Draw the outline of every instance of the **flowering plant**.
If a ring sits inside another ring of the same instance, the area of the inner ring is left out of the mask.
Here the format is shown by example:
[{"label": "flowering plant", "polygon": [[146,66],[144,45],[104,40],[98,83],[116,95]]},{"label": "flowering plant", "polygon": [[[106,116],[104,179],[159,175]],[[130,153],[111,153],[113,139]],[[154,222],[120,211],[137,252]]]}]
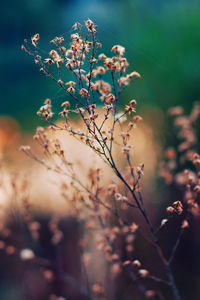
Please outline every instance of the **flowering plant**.
[{"label": "flowering plant", "polygon": [[[131,137],[138,123],[142,118],[136,114],[136,100],[131,98],[121,111],[120,96],[124,89],[134,80],[141,77],[139,73],[135,71],[127,73],[128,63],[124,56],[125,48],[119,45],[113,46],[111,50],[115,55],[109,58],[103,53],[98,53],[102,46],[97,39],[97,27],[89,18],[83,27],[80,23],[75,23],[70,45],[68,50],[64,45],[65,41],[64,37],[56,37],[50,42],[54,46],[45,59],[39,53],[39,34],[35,34],[31,39],[32,46],[26,39],[22,49],[31,56],[39,67],[41,72],[55,82],[64,92],[66,98],[61,105],[61,110],[59,114],[62,120],[58,122],[54,120],[54,116],[51,99],[46,99],[37,114],[48,122],[47,129],[41,127],[37,128],[34,138],[43,149],[43,158],[39,157],[29,146],[22,146],[21,150],[28,156],[59,175],[69,177],[74,193],[70,201],[72,214],[85,226],[85,236],[80,240],[83,268],[86,270],[83,281],[87,288],[87,298],[109,299],[108,287],[103,282],[103,278],[98,278],[97,274],[92,279],[87,269],[91,264],[90,246],[102,251],[106,264],[105,270],[114,281],[124,273],[128,281],[136,282],[138,291],[147,298],[156,299],[164,299],[162,285],[171,291],[169,299],[180,299],[179,292],[172,272],[171,265],[182,234],[189,225],[188,220],[188,213],[199,210],[198,201],[199,189],[199,156],[191,149],[197,140],[191,139],[193,121],[179,116],[183,113],[176,109],[170,112],[177,117],[175,124],[181,128],[179,135],[187,140],[180,146],[197,168],[197,173],[193,173],[193,178],[188,170],[184,174],[184,184],[186,191],[182,200],[173,201],[167,208],[167,217],[161,220],[161,224],[158,228],[154,228],[146,208],[141,189],[141,179],[144,174],[144,164],[134,165],[133,161]],[[59,131],[66,132],[88,146],[111,170],[115,176],[107,186],[101,184],[103,170],[94,167],[87,170],[88,181],[81,180],[73,164],[67,156],[62,146],[62,141],[50,138],[50,134]],[[162,265],[162,276],[156,276],[138,259],[135,250],[136,237],[142,238],[149,247],[153,248],[158,260]],[[163,248],[159,240],[159,232],[174,218],[178,219],[179,225],[179,232],[176,240],[168,254]],[[176,152],[170,147],[166,152],[166,161],[161,164],[160,175],[166,179],[173,181],[176,174],[173,163],[176,159]],[[71,119],[72,113],[78,113],[81,121],[81,129],[74,128]],[[132,211],[141,214],[147,229],[145,229],[141,220],[141,225],[135,221]],[[55,243],[59,243],[62,235],[55,225]],[[66,82],[65,77],[66,71],[70,72],[74,79]],[[67,189],[64,181],[63,186],[63,195],[67,196]],[[192,116],[198,116],[200,110],[198,106]],[[120,161],[119,152],[123,157],[123,165]],[[92,235],[94,239],[94,244],[90,242]],[[103,112],[97,107],[101,104]]]}]

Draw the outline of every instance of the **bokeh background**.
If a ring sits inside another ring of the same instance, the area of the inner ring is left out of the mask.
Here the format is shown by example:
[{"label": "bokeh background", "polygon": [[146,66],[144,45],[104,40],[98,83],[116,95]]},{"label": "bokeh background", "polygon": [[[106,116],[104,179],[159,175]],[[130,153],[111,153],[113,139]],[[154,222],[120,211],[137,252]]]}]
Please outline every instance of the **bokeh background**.
[{"label": "bokeh background", "polygon": [[[99,39],[103,46],[102,52],[108,54],[113,45],[120,44],[126,47],[126,56],[130,64],[130,71],[137,70],[142,76],[142,80],[135,81],[123,94],[121,99],[124,103],[133,98],[137,99],[139,111],[147,122],[152,125],[159,137],[159,145],[170,144],[172,139],[169,131],[164,120],[167,109],[173,106],[182,105],[186,112],[191,110],[193,101],[200,101],[200,0],[114,0],[10,0],[1,2],[0,33],[1,40],[0,47],[0,86],[1,90],[0,123],[0,151],[2,142],[7,145],[6,152],[10,149],[10,158],[22,165],[28,163],[21,154],[19,161],[17,154],[12,151],[18,152],[18,146],[21,142],[21,135],[31,139],[36,126],[44,124],[35,113],[47,97],[52,99],[54,103],[63,100],[58,86],[38,72],[38,68],[29,56],[24,53],[21,48],[24,38],[29,38],[36,33],[41,34],[40,51],[46,56],[49,49],[48,42],[56,36],[62,35],[66,36],[72,33],[72,25],[77,21],[83,23],[89,16],[99,27]],[[183,241],[181,249],[178,253],[175,266],[178,284],[182,289],[185,299],[200,299],[200,261],[199,250],[200,244],[199,233],[195,222]],[[16,297],[17,289],[13,289],[13,282],[18,276],[19,267],[11,263],[18,272],[12,272],[6,267],[8,262],[6,259],[0,275],[0,299],[21,299]],[[159,187],[155,185],[146,197],[152,203],[157,201],[165,214],[163,203],[171,201],[172,196],[177,200],[175,192],[171,190],[171,193],[162,182]],[[12,287],[14,293],[10,296],[4,296],[12,293]],[[157,218],[160,222],[160,217],[158,213]],[[156,167],[153,176],[156,174]]]},{"label": "bokeh background", "polygon": [[1,72],[0,76],[1,86],[1,102],[0,115],[12,116],[19,124],[22,131],[32,131],[39,122],[36,112],[45,98],[50,97],[56,101],[60,89],[39,73],[37,68],[32,61],[20,48],[24,38],[28,38],[38,32],[41,37],[41,51],[45,52],[49,40],[58,35],[71,33],[71,26],[77,21],[82,22],[89,17],[99,26],[99,38],[104,45],[103,51],[107,51],[115,44],[123,44],[126,48],[126,55],[131,66],[131,70],[134,69],[141,73],[143,79],[132,85],[124,94],[123,101],[130,97],[135,97],[142,108],[149,106],[164,111],[172,105],[183,105],[187,111],[190,107],[192,102],[200,99],[200,35],[200,0],[171,0],[166,1],[156,0],[127,0],[123,1],[117,0],[31,0],[9,0],[1,3],[0,32],[1,36],[0,55]]}]

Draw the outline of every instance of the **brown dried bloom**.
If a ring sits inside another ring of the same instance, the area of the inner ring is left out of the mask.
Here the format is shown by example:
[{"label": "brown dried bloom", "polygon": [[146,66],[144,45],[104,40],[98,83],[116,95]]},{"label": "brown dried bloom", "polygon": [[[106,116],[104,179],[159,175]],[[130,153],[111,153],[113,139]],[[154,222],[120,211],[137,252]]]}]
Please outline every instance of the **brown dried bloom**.
[{"label": "brown dried bloom", "polygon": [[40,38],[39,34],[38,33],[36,34],[32,37],[31,38],[32,43],[34,47],[37,47],[38,42]]},{"label": "brown dried bloom", "polygon": [[172,205],[174,209],[174,211],[178,214],[182,214],[183,210],[183,206],[181,202],[179,201],[177,201],[172,204]]},{"label": "brown dried bloom", "polygon": [[117,55],[123,56],[125,52],[125,48],[119,45],[116,45],[112,47],[111,51],[114,51],[112,52],[119,54]]},{"label": "brown dried bloom", "polygon": [[138,272],[138,273],[142,278],[146,278],[149,274],[149,271],[145,269],[140,269]]}]

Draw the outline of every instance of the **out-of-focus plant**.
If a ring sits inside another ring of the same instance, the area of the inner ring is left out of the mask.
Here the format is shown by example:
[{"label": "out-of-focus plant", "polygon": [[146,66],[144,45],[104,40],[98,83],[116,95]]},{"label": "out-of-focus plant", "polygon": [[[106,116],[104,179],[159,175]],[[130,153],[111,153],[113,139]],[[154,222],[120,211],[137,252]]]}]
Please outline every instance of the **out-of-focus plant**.
[{"label": "out-of-focus plant", "polygon": [[[140,181],[144,174],[144,164],[134,165],[132,161],[132,149],[130,139],[136,125],[142,118],[136,114],[136,99],[129,100],[127,104],[122,110],[120,104],[120,96],[123,90],[134,80],[141,77],[139,73],[135,71],[127,74],[128,62],[124,56],[125,48],[116,44],[111,50],[115,56],[109,57],[102,53],[97,54],[102,45],[97,41],[97,27],[89,18],[83,26],[77,22],[74,26],[75,31],[71,36],[71,42],[68,50],[63,37],[55,37],[51,42],[54,46],[47,58],[42,57],[38,45],[40,37],[36,33],[31,39],[31,43],[26,39],[22,49],[32,57],[42,73],[54,81],[64,92],[67,99],[61,105],[60,116],[63,120],[56,123],[50,99],[46,99],[43,106],[38,110],[38,115],[46,120],[49,126],[45,129],[41,127],[37,128],[34,138],[42,148],[44,154],[42,158],[38,155],[28,146],[22,146],[21,149],[24,153],[61,177],[66,176],[70,178],[74,193],[70,200],[67,194],[67,184],[63,182],[62,191],[64,196],[71,204],[71,214],[85,225],[85,236],[80,243],[83,265],[87,274],[87,266],[92,258],[88,253],[92,237],[96,248],[102,250],[111,277],[115,278],[122,274],[126,274],[129,279],[137,283],[137,288],[146,298],[157,299],[163,299],[160,290],[160,285],[166,286],[171,292],[170,299],[181,299],[171,268],[174,256],[182,234],[188,226],[188,212],[193,208],[199,209],[197,198],[199,191],[199,155],[192,153],[193,163],[198,167],[192,178],[187,170],[183,176],[187,177],[185,184],[187,188],[186,196],[187,200],[183,199],[171,202],[167,209],[168,217],[163,219],[159,228],[154,228],[144,204]],[[113,172],[115,176],[107,186],[101,184],[102,170],[94,167],[87,170],[88,182],[82,181],[75,169],[74,165],[66,155],[62,147],[62,141],[51,139],[51,132],[62,131],[73,136],[93,150]],[[137,236],[145,240],[148,246],[155,249],[158,261],[162,262],[165,278],[153,274],[134,255],[135,240]],[[179,218],[180,233],[169,254],[161,246],[159,240],[159,232],[161,228],[166,227],[171,218]],[[86,275],[84,279],[89,298],[107,299],[108,293],[105,284],[94,277],[88,279]],[[193,133],[188,119],[180,117],[176,119],[176,124],[182,128],[178,135],[187,140],[179,146],[179,150],[184,151],[194,142]],[[176,154],[174,150],[168,149],[167,154],[170,161],[162,166],[161,175],[173,179],[171,172],[174,168]],[[149,231],[147,233],[141,224],[136,224],[131,213],[132,209],[137,211],[142,217]],[[82,129],[76,129],[71,125],[70,118],[74,113],[78,114],[82,122]],[[71,72],[74,79],[65,83],[65,75],[66,71]],[[103,115],[96,107],[103,102]],[[59,230],[58,236],[54,236],[57,244],[62,236]],[[119,164],[121,155],[125,158],[125,163]],[[177,179],[182,175],[174,174]]]}]

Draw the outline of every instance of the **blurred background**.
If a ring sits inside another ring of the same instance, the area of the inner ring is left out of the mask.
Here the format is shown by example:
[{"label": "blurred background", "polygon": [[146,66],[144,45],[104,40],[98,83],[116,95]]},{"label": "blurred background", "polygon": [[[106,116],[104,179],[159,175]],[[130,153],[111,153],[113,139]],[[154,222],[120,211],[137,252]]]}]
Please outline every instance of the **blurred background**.
[{"label": "blurred background", "polygon": [[[32,133],[39,124],[45,125],[36,114],[38,109],[46,98],[51,98],[54,103],[61,101],[60,88],[39,72],[38,68],[29,56],[21,50],[24,38],[29,38],[36,33],[40,33],[40,52],[46,57],[49,50],[48,42],[56,36],[64,35],[66,37],[72,33],[72,26],[76,21],[83,23],[87,18],[91,18],[99,27],[99,40],[103,45],[102,52],[108,55],[113,45],[120,44],[126,48],[126,56],[130,64],[129,71],[137,70],[142,76],[142,80],[137,80],[127,88],[122,95],[121,101],[125,103],[129,100],[135,98],[138,103],[139,112],[155,131],[151,135],[146,129],[143,138],[147,144],[144,143],[144,150],[149,149],[148,162],[153,165],[153,171],[146,180],[149,180],[157,174],[154,165],[158,160],[158,153],[164,144],[171,144],[170,130],[164,121],[166,110],[172,106],[182,105],[186,112],[190,111],[193,102],[200,101],[200,0],[142,0],[33,0],[10,0],[1,2],[0,33],[1,37],[0,50],[0,79],[1,95],[0,118],[0,153],[2,144],[7,155],[10,150],[9,161],[17,161],[20,166],[28,163],[26,158],[18,152],[18,147],[21,143],[21,135],[28,139],[32,139]],[[198,219],[192,226],[181,245],[181,249],[178,253],[175,266],[178,284],[182,289],[183,299],[200,299],[199,282],[200,284],[199,229],[197,232]],[[7,293],[12,293],[13,280],[18,277],[18,273],[21,269],[17,264],[11,263],[17,271],[13,273],[6,267],[8,262],[4,258],[0,281],[0,299],[7,299],[23,299],[20,296],[16,298],[16,289],[10,297]],[[178,200],[176,192],[171,191],[163,184],[155,185],[150,181],[151,186],[146,193],[146,199],[154,205],[159,203],[161,210],[165,214],[165,202],[169,203],[173,197]],[[160,214],[152,210],[152,216],[160,221]],[[35,195],[40,190],[34,184]],[[153,150],[148,147],[151,142],[155,146]],[[159,137],[159,141],[153,138],[156,133]],[[38,181],[38,169],[35,173]],[[41,196],[40,200],[44,201],[45,197]],[[31,299],[27,295],[24,299]],[[41,299],[37,296],[33,299]],[[164,243],[168,244],[167,238]]]},{"label": "blurred background", "polygon": [[24,38],[30,38],[34,33],[39,33],[41,37],[40,48],[43,53],[49,47],[48,42],[57,35],[70,34],[72,25],[77,21],[83,23],[89,16],[99,27],[99,39],[103,44],[103,51],[107,53],[114,44],[120,44],[126,47],[126,56],[130,64],[130,70],[137,70],[142,76],[142,80],[135,82],[124,94],[123,101],[130,97],[136,98],[140,108],[148,107],[164,111],[171,106],[180,104],[189,109],[193,101],[199,100],[200,96],[200,39],[199,35],[200,29],[200,0],[173,0],[169,1],[151,0],[135,1],[105,0],[21,0],[17,0],[4,1],[1,6],[0,31],[1,35],[0,56],[1,73],[0,77],[1,87],[1,101],[0,116],[10,116],[16,120],[23,132],[32,131],[39,122],[36,112],[45,98],[49,97],[56,101],[60,89],[41,74],[29,56],[22,52],[20,48]]}]

